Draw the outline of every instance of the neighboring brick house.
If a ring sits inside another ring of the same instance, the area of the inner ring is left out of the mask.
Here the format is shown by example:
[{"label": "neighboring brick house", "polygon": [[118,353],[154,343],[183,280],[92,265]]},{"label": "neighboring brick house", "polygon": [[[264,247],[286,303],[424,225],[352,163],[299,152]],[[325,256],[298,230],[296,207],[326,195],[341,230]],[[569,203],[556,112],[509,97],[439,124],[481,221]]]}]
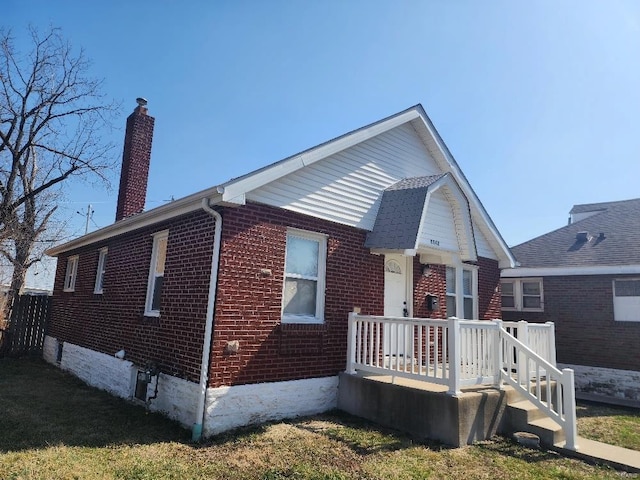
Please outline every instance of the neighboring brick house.
[{"label": "neighboring brick house", "polygon": [[[127,122],[117,222],[48,251],[58,259],[51,320],[43,356],[92,384],[126,398],[135,398],[193,428],[194,438],[257,422],[324,411],[336,407],[338,378],[346,363],[348,313],[355,310],[365,314],[443,318],[452,315],[485,319],[500,317],[500,269],[515,266],[510,251],[420,105],[248,174],[143,213],[153,124],[142,101]],[[426,294],[440,302],[428,309]]]},{"label": "neighboring brick house", "polygon": [[568,225],[512,248],[521,268],[502,270],[502,311],[504,320],[524,320],[534,322],[555,322],[558,363],[575,370],[577,394],[584,398],[598,399],[640,405],[640,199],[633,200],[577,205],[571,211]]}]

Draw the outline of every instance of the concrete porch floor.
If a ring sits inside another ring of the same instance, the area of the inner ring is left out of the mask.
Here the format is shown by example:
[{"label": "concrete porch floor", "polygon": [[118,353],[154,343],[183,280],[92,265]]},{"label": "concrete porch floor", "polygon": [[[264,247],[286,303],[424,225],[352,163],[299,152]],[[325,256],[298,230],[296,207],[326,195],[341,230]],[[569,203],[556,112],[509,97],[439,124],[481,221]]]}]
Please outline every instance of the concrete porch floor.
[{"label": "concrete porch floor", "polygon": [[[507,403],[520,397],[510,386],[503,386],[502,391],[490,386],[482,385],[462,388],[462,395],[455,397],[447,395],[448,386],[388,375],[362,374],[355,375],[341,374],[338,407],[352,414],[366,418],[386,426],[409,432],[418,436],[438,440],[451,445],[460,446],[491,437],[499,431]],[[614,468],[635,473],[640,472],[640,452],[578,437],[578,452],[564,448],[564,442],[554,445],[551,449],[563,455],[581,459],[592,463],[609,465]],[[427,421],[414,416],[427,416]]]}]

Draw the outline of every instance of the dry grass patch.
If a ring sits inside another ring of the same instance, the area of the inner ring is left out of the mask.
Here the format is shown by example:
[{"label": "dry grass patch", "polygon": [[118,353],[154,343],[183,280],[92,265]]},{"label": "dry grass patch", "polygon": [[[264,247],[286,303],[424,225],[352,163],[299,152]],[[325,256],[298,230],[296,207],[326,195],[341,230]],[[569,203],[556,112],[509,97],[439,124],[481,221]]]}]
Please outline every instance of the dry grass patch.
[{"label": "dry grass patch", "polygon": [[578,425],[578,431],[580,435],[586,438],[627,448],[640,451],[640,409],[627,408],[588,402],[579,402],[577,407]]},{"label": "dry grass patch", "polygon": [[86,386],[75,379],[40,361],[4,359],[0,364],[0,480],[94,480],[218,479],[233,480],[258,479],[270,480],[295,479],[335,480],[388,479],[620,479],[632,476],[545,452],[527,449],[502,438],[459,449],[451,449],[435,443],[423,443],[347,415],[336,413],[240,430],[222,435],[202,444],[189,443],[189,432],[166,419]]}]

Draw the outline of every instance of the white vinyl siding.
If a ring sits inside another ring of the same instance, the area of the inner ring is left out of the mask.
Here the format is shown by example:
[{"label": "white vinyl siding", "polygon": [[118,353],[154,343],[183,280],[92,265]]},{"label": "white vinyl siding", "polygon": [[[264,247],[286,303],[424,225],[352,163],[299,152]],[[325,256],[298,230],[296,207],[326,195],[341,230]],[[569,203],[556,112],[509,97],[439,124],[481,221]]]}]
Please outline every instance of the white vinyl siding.
[{"label": "white vinyl siding", "polygon": [[164,281],[164,276],[169,230],[156,233],[153,236],[153,243],[148,282],[147,293],[145,304],[145,316],[159,316],[161,303],[162,289]]},{"label": "white vinyl siding", "polygon": [[617,321],[631,321],[635,322],[640,321],[640,278],[628,279],[617,279],[613,281],[613,288],[614,296],[613,300],[614,306],[614,319]]},{"label": "white vinyl siding", "polygon": [[282,323],[324,323],[324,306],[326,259],[326,236],[315,233],[292,229],[288,231],[285,258],[285,272],[283,290]]},{"label": "white vinyl siding", "polygon": [[382,191],[403,178],[439,174],[440,170],[411,125],[405,124],[391,130],[306,167],[249,193],[247,199],[356,227],[371,230],[374,224]]},{"label": "white vinyl siding", "polygon": [[109,248],[105,247],[99,250],[99,254],[94,290],[94,294],[103,294],[104,276],[106,267],[106,263],[108,254],[108,249]]},{"label": "white vinyl siding", "polygon": [[495,260],[498,260],[498,257],[485,236],[478,226],[477,222],[473,221],[474,233],[474,237],[478,256]]},{"label": "white vinyl siding", "polygon": [[502,310],[529,311],[544,311],[543,282],[541,278],[524,278],[522,279],[505,279],[501,280],[502,297]]},{"label": "white vinyl siding", "polygon": [[76,281],[78,264],[79,260],[79,256],[75,255],[75,256],[68,257],[65,275],[64,285],[63,290],[66,292],[71,292],[75,291],[75,287]]},{"label": "white vinyl siding", "polygon": [[[422,230],[421,236],[418,241],[419,247],[459,252],[459,247],[453,210],[442,189],[438,189],[429,198],[425,221]],[[432,242],[433,239],[437,243]]]}]

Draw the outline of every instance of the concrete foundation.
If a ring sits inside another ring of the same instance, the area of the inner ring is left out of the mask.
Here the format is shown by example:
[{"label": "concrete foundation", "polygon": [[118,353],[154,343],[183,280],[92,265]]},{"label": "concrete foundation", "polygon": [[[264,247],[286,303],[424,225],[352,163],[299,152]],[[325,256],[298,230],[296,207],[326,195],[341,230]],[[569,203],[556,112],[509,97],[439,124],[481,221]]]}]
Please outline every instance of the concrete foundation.
[{"label": "concrete foundation", "polygon": [[416,382],[404,381],[400,384],[391,383],[384,378],[357,376],[342,373],[339,378],[338,403],[339,409],[382,425],[400,430],[419,438],[436,440],[452,446],[458,447],[489,438],[496,433],[503,417],[507,401],[506,392],[494,388],[468,389],[458,396],[448,395],[445,389],[433,384],[433,389],[427,389]]}]

